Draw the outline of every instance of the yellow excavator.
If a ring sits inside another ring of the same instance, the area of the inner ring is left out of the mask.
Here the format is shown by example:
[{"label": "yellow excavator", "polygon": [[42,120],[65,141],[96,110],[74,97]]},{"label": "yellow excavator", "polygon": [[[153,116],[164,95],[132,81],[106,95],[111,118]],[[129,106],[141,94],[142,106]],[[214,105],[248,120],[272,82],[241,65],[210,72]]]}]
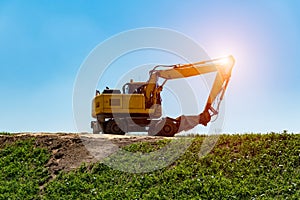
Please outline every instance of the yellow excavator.
[{"label": "yellow excavator", "polygon": [[[173,137],[176,133],[193,128],[199,124],[206,126],[211,120],[212,116],[218,116],[220,104],[223,98],[230,79],[233,66],[235,61],[232,55],[225,57],[188,64],[164,65],[155,66],[149,73],[149,80],[146,82],[134,82],[133,80],[123,85],[122,92],[117,89],[105,89],[101,94],[97,89],[96,94],[92,102],[92,117],[97,119],[91,122],[91,126],[93,133],[116,134],[122,135],[128,132],[148,132],[148,135]],[[185,78],[209,73],[216,72],[215,79],[205,106],[203,112],[198,115],[188,116],[183,115],[176,118],[162,117],[161,100],[160,94],[165,84],[168,80]],[[163,83],[159,85],[159,79],[164,79]]]}]

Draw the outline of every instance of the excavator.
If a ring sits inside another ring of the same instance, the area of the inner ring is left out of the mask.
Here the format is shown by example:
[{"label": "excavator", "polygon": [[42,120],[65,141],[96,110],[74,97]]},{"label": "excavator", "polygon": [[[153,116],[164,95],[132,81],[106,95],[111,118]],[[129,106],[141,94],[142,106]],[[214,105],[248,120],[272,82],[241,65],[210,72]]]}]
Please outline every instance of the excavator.
[{"label": "excavator", "polygon": [[[230,79],[233,66],[235,61],[232,55],[224,57],[192,63],[169,65],[156,65],[149,73],[149,79],[145,82],[134,82],[133,80],[123,85],[122,90],[105,88],[102,93],[97,90],[92,102],[92,117],[97,120],[91,122],[91,126],[93,133],[114,134],[123,135],[128,132],[148,132],[148,135],[155,136],[159,136],[172,137],[179,132],[189,130],[200,124],[206,126],[211,120],[213,116],[217,116],[219,113],[220,104],[223,98]],[[183,115],[176,118],[166,117],[162,117],[162,104],[161,93],[165,84],[169,80],[185,78],[211,73],[216,73],[211,90],[202,113],[198,115],[187,116]]]}]

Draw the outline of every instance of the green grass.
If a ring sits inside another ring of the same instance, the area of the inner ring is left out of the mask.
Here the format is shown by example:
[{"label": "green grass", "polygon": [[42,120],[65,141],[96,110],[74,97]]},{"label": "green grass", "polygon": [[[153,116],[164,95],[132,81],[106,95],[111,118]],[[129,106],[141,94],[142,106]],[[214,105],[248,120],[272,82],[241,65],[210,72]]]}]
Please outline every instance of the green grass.
[{"label": "green grass", "polygon": [[[183,156],[167,167],[150,173],[134,174],[114,170],[103,164],[99,163],[89,166],[83,165],[75,171],[67,173],[60,173],[57,177],[46,184],[44,190],[39,190],[39,186],[46,181],[49,175],[43,166],[49,158],[49,154],[44,149],[34,148],[32,141],[19,142],[0,150],[0,199],[19,199],[121,199],[300,199],[300,134],[271,134],[261,135],[257,134],[239,135],[221,135],[214,149],[206,156],[199,158],[198,154],[204,137],[196,137],[192,144]],[[164,140],[153,143],[138,143],[125,147],[126,151],[137,152],[152,152],[166,145],[169,141]]]},{"label": "green grass", "polygon": [[[154,172],[142,174],[132,174],[114,170],[102,164],[97,164],[91,167],[87,167],[83,166],[75,172],[60,175],[57,179],[49,184],[45,189],[45,199],[50,199],[59,197],[63,199],[71,199],[75,198],[86,199],[185,199],[291,199],[299,199],[300,195],[300,176],[299,169],[300,139],[299,135],[279,134],[260,135],[255,134],[251,135],[234,135],[232,136],[224,135],[219,138],[218,144],[211,153],[201,159],[197,156],[204,137],[197,137],[186,153],[178,160],[169,167]],[[149,152],[149,144],[139,143],[125,148],[134,152],[140,151],[145,152]],[[161,142],[152,147],[152,151],[161,145],[167,142]]]},{"label": "green grass", "polygon": [[0,149],[0,199],[32,199],[37,198],[38,194],[40,191],[39,186],[45,183],[49,176],[48,170],[44,166],[50,157],[50,154],[44,149],[39,148],[35,148],[33,144],[33,140],[25,140],[23,141],[17,141],[16,143],[9,145],[2,149]]}]

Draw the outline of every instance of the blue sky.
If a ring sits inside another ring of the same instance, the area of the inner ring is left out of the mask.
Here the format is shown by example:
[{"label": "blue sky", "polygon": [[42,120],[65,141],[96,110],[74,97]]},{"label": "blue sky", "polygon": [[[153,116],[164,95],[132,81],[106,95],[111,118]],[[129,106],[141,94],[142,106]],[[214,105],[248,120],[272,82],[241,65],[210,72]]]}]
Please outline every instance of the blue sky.
[{"label": "blue sky", "polygon": [[300,132],[299,114],[300,110],[299,102],[300,92],[299,78],[300,74],[300,16],[299,12],[300,4],[294,1],[194,1],[126,1],[63,1],[0,1],[0,89],[1,93],[0,104],[0,131],[11,131],[15,132],[24,131],[65,131],[69,132],[76,131],[76,126],[73,119],[72,102],[73,85],[80,65],[94,47],[108,38],[120,32],[135,28],[148,27],[157,27],[173,29],[187,35],[199,43],[206,51],[210,57],[217,57],[233,53],[236,59],[236,64],[226,97],[226,116],[224,131],[230,133],[259,132],[266,132],[287,130],[295,132]]}]

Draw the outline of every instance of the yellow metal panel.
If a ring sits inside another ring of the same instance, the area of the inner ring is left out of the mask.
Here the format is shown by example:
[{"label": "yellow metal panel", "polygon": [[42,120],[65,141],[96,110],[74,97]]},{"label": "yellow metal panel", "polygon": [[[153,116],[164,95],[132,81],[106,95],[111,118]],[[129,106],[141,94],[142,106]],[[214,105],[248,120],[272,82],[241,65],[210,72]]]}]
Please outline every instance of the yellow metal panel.
[{"label": "yellow metal panel", "polygon": [[103,107],[106,108],[122,108],[122,94],[102,94],[103,98]]},{"label": "yellow metal panel", "polygon": [[97,114],[112,113],[140,113],[142,114],[155,112],[148,109],[145,109],[145,97],[141,94],[102,94],[97,96],[96,96],[93,101],[92,112],[92,117],[96,117]]},{"label": "yellow metal panel", "polygon": [[93,99],[92,108],[92,116],[96,118],[97,114],[109,114],[113,113],[117,114],[120,113],[124,114],[128,113],[143,114],[149,114],[158,117],[162,116],[161,115],[161,108],[156,106],[155,108],[151,109],[146,109],[145,106],[145,97],[141,94],[100,94],[102,95],[98,95]]},{"label": "yellow metal panel", "polygon": [[123,97],[123,109],[145,109],[145,97],[141,94],[124,94]]},{"label": "yellow metal panel", "polygon": [[130,110],[130,113],[141,114],[146,114],[150,113],[148,114],[154,113],[154,109],[121,109],[115,108],[117,109],[104,109],[102,113],[112,113],[116,114],[120,113],[124,114],[129,113]]},{"label": "yellow metal panel", "polygon": [[92,116],[95,117],[96,117],[96,115],[103,112],[103,97],[102,95],[98,95],[93,99],[92,112]]}]

